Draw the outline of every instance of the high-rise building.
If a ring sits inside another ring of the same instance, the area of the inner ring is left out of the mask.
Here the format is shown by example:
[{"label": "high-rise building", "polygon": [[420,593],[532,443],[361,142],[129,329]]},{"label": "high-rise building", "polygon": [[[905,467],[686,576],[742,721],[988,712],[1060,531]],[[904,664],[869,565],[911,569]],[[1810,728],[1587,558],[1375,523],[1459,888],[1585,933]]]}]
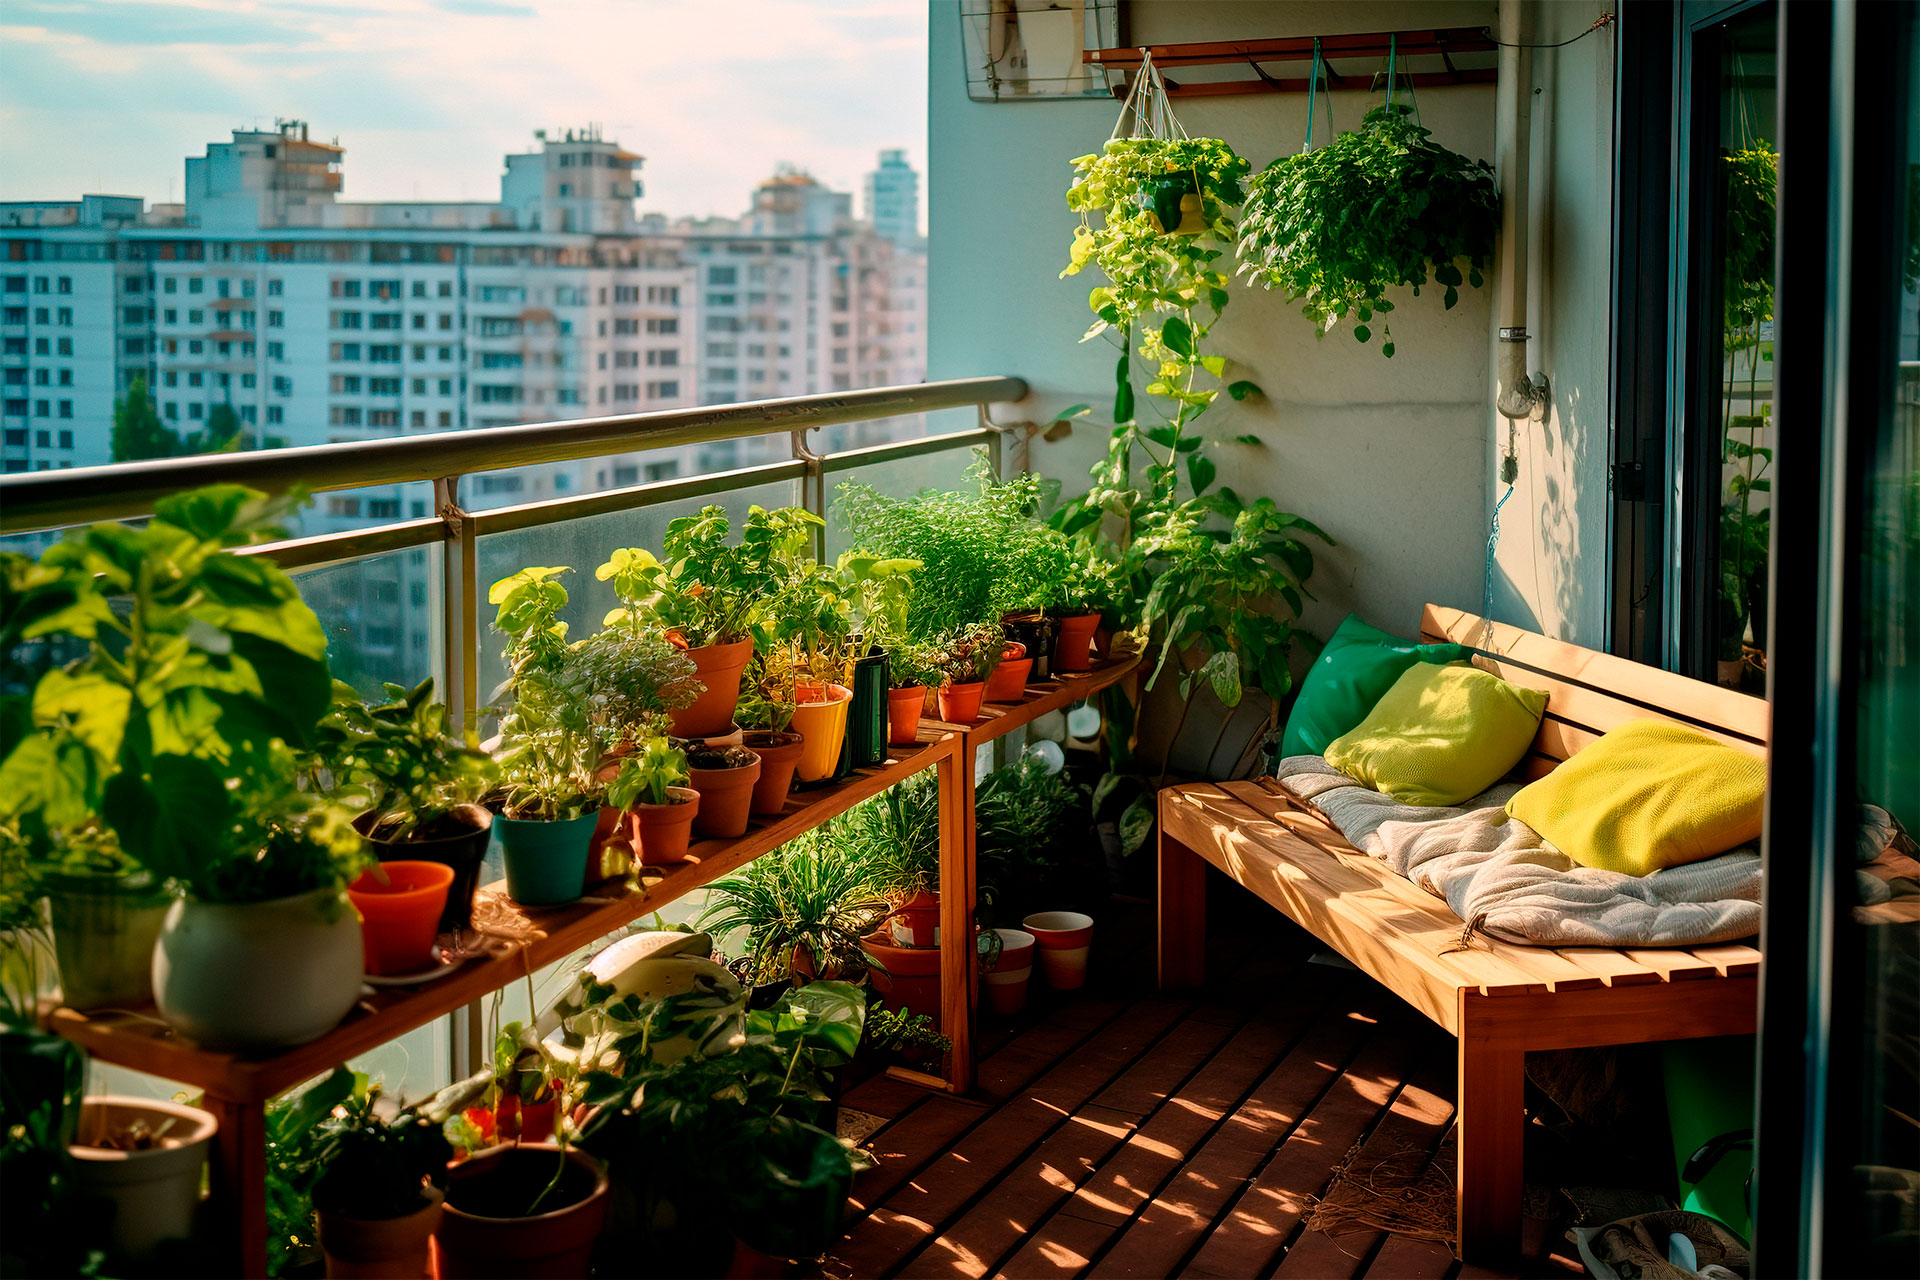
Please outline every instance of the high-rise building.
[{"label": "high-rise building", "polygon": [[924,252],[924,240],[919,231],[919,174],[907,163],[905,150],[889,149],[879,152],[877,168],[866,175],[864,193],[866,218],[876,234],[902,247]]}]

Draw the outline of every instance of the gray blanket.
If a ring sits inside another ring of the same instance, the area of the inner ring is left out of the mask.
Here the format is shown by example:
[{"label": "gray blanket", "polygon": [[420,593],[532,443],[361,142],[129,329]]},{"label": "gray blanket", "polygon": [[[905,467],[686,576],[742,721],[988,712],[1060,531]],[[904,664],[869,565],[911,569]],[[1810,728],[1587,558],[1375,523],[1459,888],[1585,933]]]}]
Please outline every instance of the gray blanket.
[{"label": "gray blanket", "polygon": [[1761,863],[1752,845],[1706,860],[1637,877],[1580,866],[1503,810],[1520,783],[1502,783],[1456,807],[1409,806],[1359,784],[1317,756],[1293,756],[1280,761],[1278,780],[1291,794],[1311,802],[1354,845],[1446,902],[1456,914],[1488,934],[1516,943],[1551,946],[1692,946],[1743,939],[1759,932]]}]

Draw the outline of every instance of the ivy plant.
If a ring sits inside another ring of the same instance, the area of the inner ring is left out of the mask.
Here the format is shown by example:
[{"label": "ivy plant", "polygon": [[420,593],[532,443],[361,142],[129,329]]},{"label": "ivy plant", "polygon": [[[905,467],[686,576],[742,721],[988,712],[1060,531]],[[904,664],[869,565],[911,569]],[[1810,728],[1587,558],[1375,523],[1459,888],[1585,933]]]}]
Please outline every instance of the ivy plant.
[{"label": "ivy plant", "polygon": [[1461,286],[1481,287],[1500,217],[1492,167],[1437,145],[1404,104],[1378,106],[1366,114],[1360,127],[1316,149],[1280,158],[1250,180],[1239,242],[1240,272],[1303,303],[1303,312],[1323,333],[1351,316],[1356,340],[1369,342],[1378,316],[1384,357],[1396,352],[1386,317],[1395,308],[1388,291],[1409,285],[1416,297],[1430,279],[1442,287],[1445,307],[1454,307]]}]

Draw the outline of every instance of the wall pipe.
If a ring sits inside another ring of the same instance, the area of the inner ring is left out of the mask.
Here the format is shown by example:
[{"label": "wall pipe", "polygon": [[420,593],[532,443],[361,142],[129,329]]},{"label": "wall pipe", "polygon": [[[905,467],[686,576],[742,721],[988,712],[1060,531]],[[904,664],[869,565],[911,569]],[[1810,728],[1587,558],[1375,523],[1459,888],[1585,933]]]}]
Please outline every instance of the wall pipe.
[{"label": "wall pipe", "polygon": [[1544,374],[1531,376],[1527,373],[1530,170],[1532,87],[1532,48],[1526,48],[1529,26],[1525,19],[1525,0],[1501,0],[1499,11],[1498,99],[1507,128],[1500,166],[1502,192],[1500,240],[1498,262],[1500,278],[1496,409],[1508,419],[1545,419],[1549,401],[1549,384]]}]

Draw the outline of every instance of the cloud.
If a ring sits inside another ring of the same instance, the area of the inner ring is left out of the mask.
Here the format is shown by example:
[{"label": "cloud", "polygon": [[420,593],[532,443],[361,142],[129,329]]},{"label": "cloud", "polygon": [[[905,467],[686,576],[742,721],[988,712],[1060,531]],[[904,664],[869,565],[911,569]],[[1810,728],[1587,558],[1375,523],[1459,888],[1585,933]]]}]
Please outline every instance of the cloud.
[{"label": "cloud", "polygon": [[67,198],[102,187],[163,199],[177,193],[182,160],[233,129],[292,115],[346,147],[346,192],[351,199],[493,199],[505,154],[529,148],[532,130],[594,124],[646,158],[644,207],[678,214],[739,213],[754,184],[782,160],[802,164],[835,187],[855,190],[878,148],[903,145],[916,160],[924,155],[927,10],[922,0],[558,0],[397,0],[377,6],[321,1],[228,3],[11,0],[0,12],[6,74],[0,76],[0,199]]}]

